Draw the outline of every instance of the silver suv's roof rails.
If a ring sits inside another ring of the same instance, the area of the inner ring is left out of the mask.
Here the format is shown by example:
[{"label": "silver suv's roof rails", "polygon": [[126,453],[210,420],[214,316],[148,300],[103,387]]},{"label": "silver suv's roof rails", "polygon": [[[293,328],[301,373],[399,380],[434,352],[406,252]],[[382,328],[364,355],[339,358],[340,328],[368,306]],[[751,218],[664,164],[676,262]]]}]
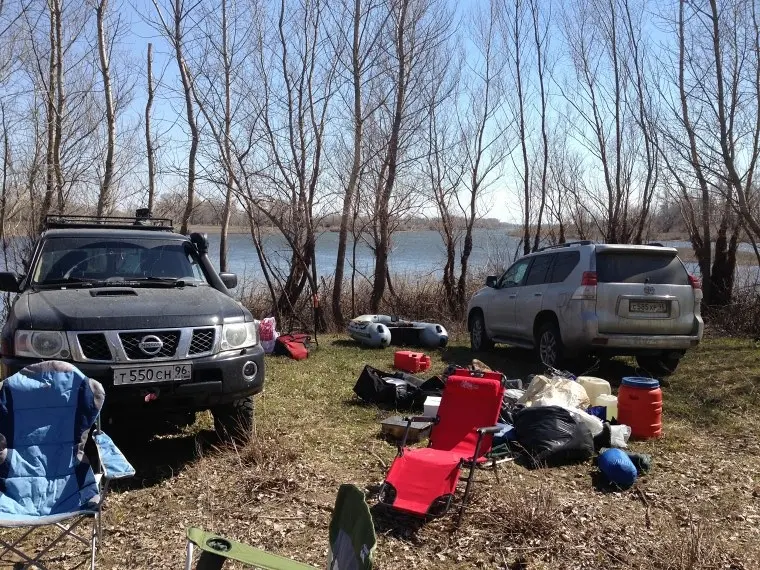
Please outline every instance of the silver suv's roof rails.
[{"label": "silver suv's roof rails", "polygon": [[594,242],[590,240],[577,240],[579,241],[564,242],[566,243],[552,245],[543,247],[538,249],[537,251],[542,251],[559,248],[574,246],[579,246],[592,245]]}]

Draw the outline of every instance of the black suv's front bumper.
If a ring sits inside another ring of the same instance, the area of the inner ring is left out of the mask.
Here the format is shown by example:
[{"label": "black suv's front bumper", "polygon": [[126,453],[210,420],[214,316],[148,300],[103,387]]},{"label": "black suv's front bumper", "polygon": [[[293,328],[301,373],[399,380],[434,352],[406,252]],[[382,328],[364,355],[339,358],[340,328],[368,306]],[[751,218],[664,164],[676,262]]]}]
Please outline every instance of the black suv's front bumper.
[{"label": "black suv's front bumper", "polygon": [[[264,350],[259,344],[251,348],[220,353],[211,356],[185,360],[193,365],[192,380],[182,382],[156,382],[114,386],[113,379],[113,364],[71,362],[85,374],[101,383],[105,387],[106,397],[104,410],[113,415],[177,412],[191,412],[209,409],[258,393],[262,390],[265,375]],[[2,361],[5,375],[10,375],[39,360],[25,358],[3,357]],[[247,380],[243,374],[243,367],[249,362],[255,363],[257,370],[253,379]],[[144,366],[150,366],[152,362],[143,362]]]}]

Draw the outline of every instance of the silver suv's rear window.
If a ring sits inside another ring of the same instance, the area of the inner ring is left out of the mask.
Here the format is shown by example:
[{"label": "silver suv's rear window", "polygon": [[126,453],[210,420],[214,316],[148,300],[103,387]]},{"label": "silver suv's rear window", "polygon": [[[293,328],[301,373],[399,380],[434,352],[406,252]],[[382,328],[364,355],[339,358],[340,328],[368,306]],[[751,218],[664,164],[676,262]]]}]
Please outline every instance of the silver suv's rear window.
[{"label": "silver suv's rear window", "polygon": [[596,256],[596,266],[598,282],[603,283],[643,283],[681,285],[689,285],[688,275],[680,259],[674,255],[631,251],[629,252],[598,252]]}]

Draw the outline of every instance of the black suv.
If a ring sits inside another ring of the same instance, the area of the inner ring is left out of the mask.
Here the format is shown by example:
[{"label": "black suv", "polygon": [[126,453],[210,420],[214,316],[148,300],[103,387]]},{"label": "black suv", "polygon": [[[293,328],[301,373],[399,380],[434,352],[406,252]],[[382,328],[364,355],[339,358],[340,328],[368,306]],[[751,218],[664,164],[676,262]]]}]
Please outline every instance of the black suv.
[{"label": "black suv", "polygon": [[208,257],[208,241],[205,234],[182,235],[174,232],[170,219],[153,219],[144,209],[134,218],[67,216],[48,217],[46,227],[35,246],[28,275],[18,278],[12,273],[0,273],[0,290],[17,293],[2,331],[1,351],[4,376],[11,374],[36,361],[56,359],[71,362],[89,376],[101,382],[107,391],[105,415],[111,423],[127,417],[131,425],[155,425],[150,418],[178,423],[192,423],[196,411],[211,409],[218,433],[243,439],[250,434],[253,420],[253,395],[262,390],[264,378],[264,351],[258,341],[254,320],[250,312],[230,296],[228,289],[236,288],[238,278],[232,273],[216,273]]}]

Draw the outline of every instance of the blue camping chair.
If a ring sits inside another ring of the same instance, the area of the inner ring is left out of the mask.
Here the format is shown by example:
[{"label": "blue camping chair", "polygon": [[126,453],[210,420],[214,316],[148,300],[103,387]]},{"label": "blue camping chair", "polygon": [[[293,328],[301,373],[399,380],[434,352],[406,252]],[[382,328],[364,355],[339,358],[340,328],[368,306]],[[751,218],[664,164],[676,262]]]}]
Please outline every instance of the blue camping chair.
[{"label": "blue camping chair", "polygon": [[[103,387],[70,364],[58,361],[48,361],[32,365],[0,382],[0,528],[20,528],[10,539],[7,531],[0,530],[0,566],[9,562],[43,570],[47,569],[46,559],[55,545],[68,538],[80,541],[89,548],[91,570],[95,568],[95,555],[102,538],[101,513],[110,480],[134,476],[134,470],[109,437],[99,429],[99,414],[106,396]],[[44,547],[34,552],[26,552],[23,547],[32,533],[42,527],[56,528],[57,534]],[[84,532],[89,521],[91,530]],[[81,562],[74,567],[80,567],[87,562]]]}]

